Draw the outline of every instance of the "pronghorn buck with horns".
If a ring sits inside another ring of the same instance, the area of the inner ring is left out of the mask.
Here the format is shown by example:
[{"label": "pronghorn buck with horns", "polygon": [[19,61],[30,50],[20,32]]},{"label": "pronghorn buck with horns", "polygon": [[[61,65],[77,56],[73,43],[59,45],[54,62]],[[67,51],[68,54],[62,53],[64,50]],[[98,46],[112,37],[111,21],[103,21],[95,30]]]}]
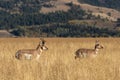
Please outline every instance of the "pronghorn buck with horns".
[{"label": "pronghorn buck with horns", "polygon": [[95,44],[95,45],[94,49],[90,49],[82,48],[78,49],[75,53],[75,59],[79,58],[90,57],[96,57],[96,56],[98,53],[99,49],[103,49],[103,46],[99,44],[99,43],[98,39]]},{"label": "pronghorn buck with horns", "polygon": [[20,60],[23,59],[28,59],[29,60],[35,58],[38,60],[41,54],[44,50],[48,50],[48,49],[45,45],[45,40],[41,39],[40,40],[40,41],[37,47],[35,48],[37,49],[22,49],[17,51],[15,55],[16,58]]}]

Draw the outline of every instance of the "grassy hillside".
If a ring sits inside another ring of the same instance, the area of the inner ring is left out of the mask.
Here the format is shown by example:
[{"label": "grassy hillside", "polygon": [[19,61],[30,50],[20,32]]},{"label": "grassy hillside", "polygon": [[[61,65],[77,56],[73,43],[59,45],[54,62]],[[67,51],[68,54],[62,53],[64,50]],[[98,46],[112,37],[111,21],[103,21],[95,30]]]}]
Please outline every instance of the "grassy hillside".
[{"label": "grassy hillside", "polygon": [[[12,31],[12,33],[18,36],[36,37],[40,36],[65,37],[75,37],[79,35],[80,38],[82,36],[86,37],[86,35],[92,37],[95,35],[99,36],[100,37],[102,32],[102,37],[107,35],[108,36],[117,36],[117,38],[120,34],[120,32],[119,30],[115,30],[119,23],[116,23],[118,18],[120,17],[120,12],[116,10],[110,8],[100,7],[96,7],[99,5],[94,6],[92,5],[88,5],[91,4],[85,0],[79,2],[82,2],[80,3],[76,0],[33,0],[3,0],[1,1],[0,2],[0,29],[3,30]],[[70,25],[66,25],[67,24],[71,21],[75,21],[73,20],[79,20]],[[103,1],[107,3],[105,0],[98,0],[99,3]],[[96,27],[99,28],[105,28],[103,29],[96,29]],[[84,3],[88,3],[90,4],[82,4],[84,1]],[[71,28],[71,26],[72,24],[72,27],[76,27],[75,28]],[[85,32],[79,32],[83,30]],[[50,30],[52,32],[49,34]],[[97,2],[93,0],[94,1],[93,3]],[[62,24],[62,26],[58,25],[61,24]],[[94,31],[94,30],[98,30],[99,31]],[[52,24],[52,28],[50,28],[51,26]],[[56,26],[56,28],[53,27]],[[35,27],[38,26],[40,27]],[[77,33],[76,31],[77,28]],[[42,24],[42,28],[41,26]],[[31,27],[32,25],[32,29]]]},{"label": "grassy hillside", "polygon": [[[43,53],[40,58],[38,62],[35,60],[28,60],[20,61],[16,59],[14,57],[17,50],[21,49],[25,49],[36,48],[37,45],[39,41],[39,39],[35,38],[12,38],[7,39],[5,38],[1,38],[0,41],[0,66],[0,80],[119,80],[120,78],[120,56],[119,52],[120,48],[120,39],[118,38],[71,38],[73,39],[69,38],[48,38],[44,40],[48,41],[46,42],[46,46],[50,49],[48,51],[44,52]],[[100,54],[98,54],[98,56],[94,58],[86,58],[79,60],[75,60],[74,57],[74,52],[79,48],[94,48],[95,40],[100,40],[100,43],[103,44],[104,48],[103,50],[100,50]]]},{"label": "grassy hillside", "polygon": [[0,29],[8,29],[15,28],[19,26],[25,26],[38,25],[50,23],[63,22],[67,22],[68,20],[75,19],[84,19],[85,14],[87,17],[87,13],[85,13],[85,11],[81,9],[79,5],[71,5],[71,9],[67,12],[61,11],[52,12],[47,14],[39,13],[40,12],[34,13],[30,8],[30,12],[31,10],[32,12],[17,14],[12,14],[8,12],[1,10],[0,11],[0,19],[1,17],[0,22]]},{"label": "grassy hillside", "polygon": [[120,0],[77,0],[83,3],[86,3],[97,6],[101,6],[105,7],[112,8],[119,10],[120,10],[120,6],[119,3],[120,5]]}]

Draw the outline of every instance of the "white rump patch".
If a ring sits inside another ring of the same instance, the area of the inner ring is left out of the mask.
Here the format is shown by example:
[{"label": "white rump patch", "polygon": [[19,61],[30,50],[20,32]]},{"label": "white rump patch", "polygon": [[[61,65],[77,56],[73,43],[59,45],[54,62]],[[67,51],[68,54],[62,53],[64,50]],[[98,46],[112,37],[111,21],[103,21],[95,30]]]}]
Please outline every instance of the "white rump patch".
[{"label": "white rump patch", "polygon": [[87,53],[83,53],[83,56],[84,58],[87,57]]},{"label": "white rump patch", "polygon": [[19,56],[19,52],[17,52],[15,56],[16,56],[17,59]]},{"label": "white rump patch", "polygon": [[31,54],[26,54],[28,53],[24,54],[26,59],[31,59],[32,54],[31,56]]}]

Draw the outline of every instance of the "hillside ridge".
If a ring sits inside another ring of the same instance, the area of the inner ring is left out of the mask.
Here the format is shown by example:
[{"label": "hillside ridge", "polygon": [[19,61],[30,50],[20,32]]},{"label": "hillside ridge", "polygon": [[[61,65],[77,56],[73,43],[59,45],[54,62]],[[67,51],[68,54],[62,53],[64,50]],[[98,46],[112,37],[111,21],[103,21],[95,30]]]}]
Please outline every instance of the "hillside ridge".
[{"label": "hillside ridge", "polygon": [[53,4],[55,6],[53,7],[48,8],[46,7],[42,7],[40,12],[45,13],[53,12],[61,10],[66,11],[67,11],[71,8],[68,6],[64,4],[69,3],[71,2],[76,5],[80,5],[80,7],[84,10],[88,12],[92,12],[92,15],[99,16],[103,17],[101,18],[106,18],[110,20],[115,21],[118,19],[116,18],[120,18],[120,12],[114,9],[103,7],[94,6],[89,4],[81,3],[76,0],[59,0],[55,1],[50,1],[49,3]]}]

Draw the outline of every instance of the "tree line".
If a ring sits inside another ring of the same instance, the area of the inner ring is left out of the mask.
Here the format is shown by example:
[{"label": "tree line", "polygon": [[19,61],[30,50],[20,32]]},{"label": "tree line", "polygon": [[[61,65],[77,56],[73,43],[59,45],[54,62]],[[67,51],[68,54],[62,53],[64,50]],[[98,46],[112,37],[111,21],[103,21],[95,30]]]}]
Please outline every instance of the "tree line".
[{"label": "tree line", "polygon": [[11,14],[7,12],[3,11],[0,11],[0,29],[12,29],[17,27],[18,26],[24,26],[39,25],[48,23],[52,23],[55,22],[53,23],[62,22],[66,22],[73,19],[85,19],[83,18],[86,14],[87,15],[80,7],[80,6],[73,5],[72,7],[71,5],[71,9],[67,12],[61,11],[52,12],[47,14],[37,13],[31,13],[15,14]]},{"label": "tree line", "polygon": [[80,25],[72,25],[68,23],[61,24],[59,23],[57,24],[47,26],[43,25],[44,26],[33,26],[30,28],[24,27],[20,27],[16,30],[12,31],[11,33],[18,36],[34,37],[44,37],[42,36],[47,37],[120,37],[120,31],[108,30],[110,29],[104,28],[100,28],[102,29],[90,26]]}]

